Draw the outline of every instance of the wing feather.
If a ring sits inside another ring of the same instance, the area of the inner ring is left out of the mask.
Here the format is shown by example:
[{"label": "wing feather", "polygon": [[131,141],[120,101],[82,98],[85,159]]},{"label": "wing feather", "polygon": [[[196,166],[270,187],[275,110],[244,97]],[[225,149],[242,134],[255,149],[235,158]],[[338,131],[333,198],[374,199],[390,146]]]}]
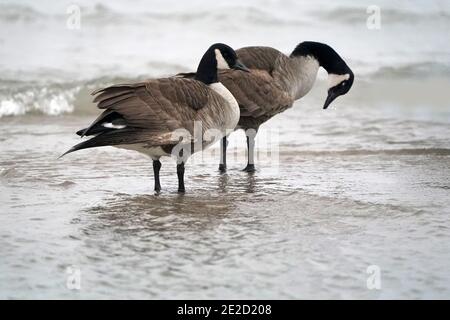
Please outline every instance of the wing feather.
[{"label": "wing feather", "polygon": [[[217,102],[216,94],[209,89],[204,83],[191,79],[163,78],[144,82],[129,84],[120,84],[100,89],[93,92],[98,109],[105,109],[100,116],[87,128],[78,132],[81,136],[88,135],[95,135],[93,138],[74,147],[77,150],[96,146],[138,143],[145,143],[153,145],[161,145],[174,143],[171,138],[173,131],[180,128],[193,129],[193,123],[198,117],[198,112],[213,102]],[[115,129],[103,124],[119,122],[124,124],[124,128]]]},{"label": "wing feather", "polygon": [[219,73],[219,79],[230,91],[239,103],[241,111],[241,117],[250,117],[273,116],[291,106],[294,101],[290,95],[278,85],[267,71],[259,70],[253,70],[249,73],[246,73],[233,70],[226,70]]}]

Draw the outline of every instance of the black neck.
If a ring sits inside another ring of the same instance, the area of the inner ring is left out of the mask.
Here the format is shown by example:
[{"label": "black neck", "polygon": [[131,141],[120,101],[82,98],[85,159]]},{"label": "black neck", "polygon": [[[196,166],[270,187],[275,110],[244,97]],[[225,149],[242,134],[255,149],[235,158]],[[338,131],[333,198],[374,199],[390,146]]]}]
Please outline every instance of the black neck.
[{"label": "black neck", "polygon": [[307,41],[299,44],[294,50],[291,54],[291,57],[305,56],[311,56],[317,60],[320,66],[324,68],[328,73],[341,74],[345,74],[348,67],[344,61],[337,53],[334,49],[327,45],[322,43],[316,42]]},{"label": "black neck", "polygon": [[206,84],[209,84],[218,82],[217,71],[217,62],[214,49],[210,48],[203,56],[199,64],[196,74],[195,79],[201,81]]}]

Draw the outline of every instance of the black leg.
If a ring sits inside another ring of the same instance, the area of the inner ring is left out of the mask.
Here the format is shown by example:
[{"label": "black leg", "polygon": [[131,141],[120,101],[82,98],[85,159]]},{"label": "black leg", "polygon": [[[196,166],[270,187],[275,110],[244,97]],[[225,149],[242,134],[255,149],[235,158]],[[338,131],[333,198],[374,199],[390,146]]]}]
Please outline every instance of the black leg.
[{"label": "black leg", "polygon": [[227,165],[226,164],[226,151],[228,143],[227,136],[224,136],[221,141],[221,148],[219,170],[222,173],[226,172]]},{"label": "black leg", "polygon": [[[254,153],[255,139],[256,133],[252,134],[248,133],[246,135],[247,145],[248,155],[248,159],[247,166],[242,170],[250,173],[256,171],[254,163]],[[251,130],[246,130],[249,131]]]},{"label": "black leg", "polygon": [[184,179],[184,173],[185,171],[184,162],[180,162],[182,163],[177,164],[177,168],[178,184],[178,191],[179,193],[183,193],[185,192]]},{"label": "black leg", "polygon": [[154,190],[158,192],[161,190],[160,180],[159,171],[160,173],[161,163],[159,160],[153,160],[153,164],[154,178],[155,181],[154,186]]}]

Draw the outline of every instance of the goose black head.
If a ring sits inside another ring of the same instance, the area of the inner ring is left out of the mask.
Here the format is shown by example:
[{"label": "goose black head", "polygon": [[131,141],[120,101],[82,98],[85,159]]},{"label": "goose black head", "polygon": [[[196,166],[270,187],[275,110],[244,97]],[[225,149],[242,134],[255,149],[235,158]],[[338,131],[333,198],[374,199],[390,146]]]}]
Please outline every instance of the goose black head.
[{"label": "goose black head", "polygon": [[323,107],[325,110],[337,97],[345,94],[349,91],[353,84],[354,79],[354,75],[352,71],[345,62],[333,48],[325,44],[317,42],[306,41],[299,44],[292,53],[291,56],[311,56],[317,60],[320,66],[324,68],[328,73],[328,95]]},{"label": "goose black head", "polygon": [[220,43],[216,43],[211,46],[206,52],[202,58],[198,67],[196,75],[196,79],[201,81],[207,84],[218,82],[217,73],[217,69],[235,69],[244,71],[249,72],[248,68],[240,62],[235,51],[227,45]]}]

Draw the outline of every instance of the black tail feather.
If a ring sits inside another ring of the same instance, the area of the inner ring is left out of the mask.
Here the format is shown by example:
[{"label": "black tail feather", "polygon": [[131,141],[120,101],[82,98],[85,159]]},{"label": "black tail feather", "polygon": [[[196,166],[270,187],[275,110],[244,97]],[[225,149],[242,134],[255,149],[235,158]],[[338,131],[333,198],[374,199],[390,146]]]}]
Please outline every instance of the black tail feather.
[{"label": "black tail feather", "polygon": [[77,132],[77,135],[82,136],[80,137],[95,135],[103,133],[110,131],[114,129],[104,127],[102,124],[106,122],[110,122],[114,124],[121,125],[126,125],[126,122],[122,116],[118,113],[112,110],[107,109],[88,127]]},{"label": "black tail feather", "polygon": [[89,140],[82,142],[74,146],[57,158],[59,159],[70,153],[80,150],[94,147],[99,146],[94,142],[96,141],[91,141],[95,139],[89,139]]},{"label": "black tail feather", "polygon": [[83,137],[88,136],[93,136],[104,133],[108,132],[117,131],[121,129],[106,128],[100,125],[97,125],[97,126],[89,128],[82,129],[76,132],[77,135],[83,138]]},{"label": "black tail feather", "polygon": [[89,148],[106,146],[111,145],[115,145],[114,140],[110,139],[115,137],[108,134],[100,134],[95,136],[90,139],[77,144],[61,155],[58,159],[70,153],[80,150]]},{"label": "black tail feather", "polygon": [[[74,146],[59,157],[60,158],[72,152],[84,149],[96,147],[109,146],[113,146],[123,144],[138,143],[142,140],[136,140],[137,138],[142,139],[142,137],[137,137],[137,131],[131,128],[125,128],[123,129],[108,129],[111,131],[104,131],[97,134],[88,140],[82,142]],[[148,139],[148,135],[142,135],[147,141]]]},{"label": "black tail feather", "polygon": [[87,128],[83,128],[85,129],[82,129],[76,132],[77,135],[81,137],[85,136],[85,132],[87,131]]}]

